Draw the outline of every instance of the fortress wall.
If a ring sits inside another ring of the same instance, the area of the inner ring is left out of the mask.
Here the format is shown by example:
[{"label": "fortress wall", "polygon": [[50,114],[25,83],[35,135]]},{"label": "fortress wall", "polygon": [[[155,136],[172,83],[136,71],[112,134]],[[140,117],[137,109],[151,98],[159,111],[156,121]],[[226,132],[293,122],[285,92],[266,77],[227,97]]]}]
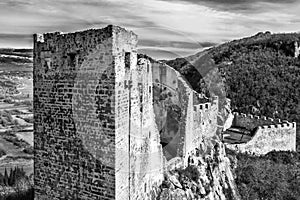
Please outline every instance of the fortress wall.
[{"label": "fortress wall", "polygon": [[91,30],[69,34],[52,33],[34,36],[34,136],[35,160],[34,165],[35,199],[115,199],[115,133],[114,90],[115,74],[113,60],[113,26],[98,30]]},{"label": "fortress wall", "polygon": [[35,194],[37,199],[120,199],[125,200],[130,198],[149,199],[149,191],[154,184],[159,185],[163,178],[163,158],[159,135],[154,119],[154,114],[152,100],[152,76],[149,62],[142,65],[137,65],[137,55],[136,51],[137,35],[118,27],[110,26],[104,29],[67,34],[54,33],[35,36],[34,61],[34,95],[35,129]]},{"label": "fortress wall", "polygon": [[217,126],[218,104],[218,97],[213,97],[213,98],[212,102],[197,104],[193,106],[193,135],[192,139],[189,144],[189,149],[188,153],[193,154],[194,149],[197,148],[199,149],[202,145],[203,141],[207,139],[208,138],[212,138],[216,136]]},{"label": "fortress wall", "polygon": [[154,120],[154,116],[152,92],[152,76],[151,63],[147,60],[141,58],[135,68],[130,69],[131,73],[132,86],[130,90],[131,94],[131,111],[130,134],[130,199],[150,199],[149,191],[151,190],[153,185],[160,185],[163,179],[163,155],[158,130]]},{"label": "fortress wall", "polygon": [[[112,25],[104,29],[87,31],[69,34],[63,34],[55,33],[35,36],[34,59],[34,102],[35,122],[34,126],[35,142],[35,199],[103,199],[107,200],[112,199],[122,200],[131,199],[152,199],[157,198],[153,192],[163,181],[163,170],[167,169],[176,168],[185,164],[190,153],[202,152],[202,163],[219,156],[218,138],[214,137],[216,128],[217,98],[199,108],[195,116],[194,105],[200,105],[200,95],[196,94],[178,72],[166,65],[155,61],[152,68],[150,61],[143,59],[137,61],[137,54],[136,50],[137,36],[133,33]],[[214,186],[207,182],[215,196],[209,195],[211,199],[221,198],[222,186],[227,180],[219,180],[219,174],[225,172],[223,168],[229,168],[229,164],[222,161],[223,157],[219,157],[221,162],[222,171],[216,171]],[[165,147],[174,159],[166,161],[160,141],[160,132],[174,133],[169,145]],[[204,179],[208,181],[209,177],[213,176],[214,171],[207,171],[211,161],[207,161],[208,168],[203,168]],[[197,117],[200,124],[194,123]],[[201,151],[195,150],[199,147]]]},{"label": "fortress wall", "polygon": [[[159,115],[156,115],[156,120],[158,124],[163,124],[161,127],[165,129],[160,129],[162,134],[169,135],[168,132],[172,131],[175,133],[173,138],[165,148],[172,148],[176,150],[176,155],[173,157],[182,157],[186,160],[189,153],[194,152],[195,148],[199,148],[203,142],[203,138],[209,138],[215,136],[217,128],[218,100],[216,96],[210,103],[200,104],[200,98],[204,98],[201,95],[192,90],[188,83],[186,81],[177,71],[165,64],[157,62],[153,64],[153,78],[154,86],[160,87],[161,89],[156,96],[163,94],[165,90],[173,95],[170,97],[162,97],[161,99],[157,99],[158,108],[165,108],[160,110]],[[169,112],[167,107],[171,105],[177,105],[181,116],[177,118],[176,125],[178,126],[167,127],[168,121],[162,123],[163,119],[168,117]]]},{"label": "fortress wall", "polygon": [[192,131],[193,125],[192,120],[193,122],[193,98],[194,92],[188,84],[180,74],[180,73],[175,70],[167,65],[159,62],[153,62],[153,84],[156,91],[154,102],[154,106],[156,109],[156,121],[159,126],[159,130],[161,131],[161,135],[166,137],[170,137],[172,138],[164,149],[167,149],[168,153],[173,153],[172,158],[177,156],[181,157],[185,155],[187,146],[192,139],[193,135]]},{"label": "fortress wall", "polygon": [[115,69],[116,73],[115,78],[116,79],[115,84],[116,95],[115,102],[116,106],[115,110],[116,114],[116,125],[115,130],[116,140],[115,144],[116,146],[115,157],[116,161],[115,166],[116,170],[115,174],[116,178],[116,182],[115,186],[116,190],[116,199],[129,199],[129,197],[132,187],[130,187],[130,167],[131,169],[130,158],[131,154],[130,134],[134,134],[131,130],[137,129],[139,125],[136,126],[132,129],[132,125],[142,117],[137,113],[138,107],[138,95],[136,92],[132,92],[132,89],[136,83],[132,81],[132,75],[131,71],[136,68],[137,58],[136,46],[138,37],[131,32],[128,32],[123,29],[117,29],[114,35],[113,46],[113,52],[115,59]]},{"label": "fortress wall", "polygon": [[168,145],[164,148],[164,152],[167,159],[175,157],[180,155],[180,150],[182,154],[183,145],[181,134],[186,125],[183,125],[185,119],[182,115],[185,109],[182,105],[182,100],[180,94],[183,90],[178,79],[178,73],[167,65],[159,62],[153,62],[152,65],[153,85],[155,117],[156,122],[158,129],[160,132],[161,138],[171,138],[168,141]]},{"label": "fortress wall", "polygon": [[283,124],[263,126],[258,127],[256,132],[252,139],[248,142],[243,144],[236,144],[226,145],[228,148],[242,152],[255,153],[253,154],[262,155],[274,150],[277,151],[296,151],[296,123],[283,123]]},{"label": "fortress wall", "polygon": [[244,127],[248,129],[248,130],[252,130],[257,127],[259,126],[272,125],[276,124],[281,123],[281,121],[280,119],[276,119],[270,118],[263,116],[257,116],[249,114],[237,113],[233,113],[234,115],[233,124],[232,124],[233,126]]}]

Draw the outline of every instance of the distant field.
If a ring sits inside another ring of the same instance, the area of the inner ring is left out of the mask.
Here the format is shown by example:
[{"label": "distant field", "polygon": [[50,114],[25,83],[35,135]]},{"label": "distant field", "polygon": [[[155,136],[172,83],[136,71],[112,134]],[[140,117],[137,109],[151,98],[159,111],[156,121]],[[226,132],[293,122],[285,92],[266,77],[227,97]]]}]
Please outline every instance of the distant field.
[{"label": "distant field", "polygon": [[26,159],[20,158],[16,160],[11,158],[6,158],[2,160],[0,158],[0,173],[4,174],[5,168],[8,169],[16,167],[23,168],[27,175],[29,175],[33,173],[33,158],[31,159]]},{"label": "distant field", "polygon": [[[33,145],[33,139],[32,124],[27,122],[27,117],[23,114],[32,115],[31,108],[31,104],[33,91],[32,82],[33,71],[32,58],[32,49],[0,49],[0,87],[2,87],[2,97],[0,104],[0,112],[6,112],[10,113],[10,117],[14,122],[13,124],[7,123],[7,126],[0,126],[0,149],[4,150],[7,154],[0,158],[0,173],[4,173],[5,169],[8,169],[16,167],[24,168],[25,172],[29,175],[33,173],[33,156],[29,151]],[[4,132],[7,130],[13,130],[18,127],[25,130],[27,125],[30,130],[19,131],[15,130],[15,134],[10,135]],[[13,92],[9,93],[9,88],[17,89],[16,93]],[[4,95],[3,91],[7,91]],[[24,148],[27,151],[23,152]]]},{"label": "distant field", "polygon": [[19,72],[21,74],[25,72],[30,73],[33,71],[32,64],[33,63],[4,63],[0,62],[0,74],[7,74],[7,72],[15,72],[17,74],[18,74],[17,72]]},{"label": "distant field", "polygon": [[34,143],[33,138],[33,132],[18,132],[20,133],[16,133],[17,137],[24,140],[32,146],[33,146],[33,141]]},{"label": "distant field", "polygon": [[24,76],[29,74],[32,75],[33,68],[32,65],[32,50],[30,49],[0,49],[0,75],[8,75],[6,74],[13,75]]},{"label": "distant field", "polygon": [[28,58],[32,58],[32,49],[0,49],[0,54],[8,55],[19,56],[20,56]]},{"label": "distant field", "polygon": [[[28,154],[23,152],[24,148],[25,147],[21,147],[17,146],[12,142],[5,139],[7,134],[8,133],[2,132],[0,132],[0,149],[4,150],[7,154],[4,156],[0,157],[0,173],[4,172],[5,168],[9,169],[12,167],[23,167],[25,171],[29,174],[33,172],[33,155]],[[31,148],[33,145],[33,131],[29,132],[25,131],[23,132],[19,132],[15,133],[15,137],[19,139],[21,139],[27,142],[28,148],[30,144]],[[6,129],[2,127],[2,131]],[[28,127],[32,130],[32,128]]]}]

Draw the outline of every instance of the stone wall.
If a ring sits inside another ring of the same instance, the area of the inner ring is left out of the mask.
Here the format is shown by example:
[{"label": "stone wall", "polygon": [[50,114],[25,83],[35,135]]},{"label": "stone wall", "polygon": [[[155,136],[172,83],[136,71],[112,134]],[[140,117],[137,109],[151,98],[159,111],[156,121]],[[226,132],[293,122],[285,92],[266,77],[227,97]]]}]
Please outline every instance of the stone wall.
[{"label": "stone wall", "polygon": [[67,34],[53,33],[34,36],[34,101],[35,167],[35,199],[44,199],[148,199],[150,189],[152,185],[161,183],[163,176],[163,160],[158,131],[155,125],[152,101],[152,77],[149,63],[137,65],[137,56],[136,49],[137,39],[136,35],[121,28],[109,25],[107,28]]},{"label": "stone wall", "polygon": [[231,149],[234,150],[245,153],[253,153],[257,155],[262,155],[267,153],[271,151],[296,151],[296,123],[292,123],[286,122],[288,123],[284,123],[276,125],[259,126],[256,131],[253,137],[249,142],[242,144],[227,144],[226,146]]},{"label": "stone wall", "polygon": [[34,137],[35,159],[34,166],[35,180],[35,199],[115,199],[115,154],[114,145],[115,141],[114,87],[115,77],[112,50],[113,26],[98,30],[91,30],[69,34],[52,33],[34,36]]},{"label": "stone wall", "polygon": [[160,144],[160,139],[158,130],[154,119],[155,117],[153,107],[153,97],[152,74],[152,67],[150,61],[143,59],[139,59],[136,68],[131,68],[131,74],[132,86],[130,90],[131,105],[130,110],[131,117],[130,128],[130,199],[151,199],[150,192],[153,185],[160,185],[163,179],[163,157],[162,148]]},{"label": "stone wall", "polygon": [[155,117],[156,123],[160,132],[161,139],[166,140],[164,148],[164,154],[168,160],[178,156],[180,157],[184,155],[184,138],[185,138],[188,109],[190,103],[192,107],[191,96],[192,90],[187,83],[181,76],[177,71],[165,64],[158,62],[153,62],[152,72],[153,76],[154,98],[154,105]]},{"label": "stone wall", "polygon": [[187,153],[193,152],[194,149],[198,148],[202,145],[205,138],[209,138],[216,137],[217,127],[218,105],[218,97],[213,97],[212,102],[210,102],[202,104],[198,104],[193,106],[193,130],[188,134],[187,135],[186,143]]},{"label": "stone wall", "polygon": [[[222,173],[227,173],[226,177],[232,181],[232,174],[228,172],[229,164],[226,160],[224,150],[219,139],[216,135],[218,107],[218,99],[214,98],[203,104],[203,95],[197,94],[177,71],[165,64],[155,61],[151,63],[146,59],[137,59],[137,36],[133,33],[119,27],[110,26],[106,28],[68,34],[52,33],[34,36],[34,90],[35,178],[35,199],[115,199],[119,200],[140,199],[152,199],[157,197],[157,189],[164,179],[164,173],[175,168],[188,166],[190,158],[196,155],[202,159],[199,163],[202,171],[206,178],[202,180],[211,189],[204,194],[210,195],[209,199],[223,199],[222,185],[229,181],[218,177]],[[221,170],[206,171],[211,168],[211,162],[216,160]],[[161,138],[171,138],[166,146],[162,149]],[[230,182],[229,188],[234,188]],[[216,186],[210,184],[214,181]]]},{"label": "stone wall", "polygon": [[154,102],[156,117],[156,122],[158,125],[160,131],[161,137],[169,138],[168,143],[164,148],[164,153],[168,160],[178,157],[184,158],[185,162],[191,151],[192,152],[203,143],[203,138],[215,137],[217,128],[218,102],[218,98],[214,97],[211,101],[203,104],[199,104],[203,101],[203,95],[199,94],[193,90],[186,80],[177,71],[165,64],[157,62],[153,62],[153,82],[155,89]]},{"label": "stone wall", "polygon": [[[164,154],[167,158],[165,166],[166,170],[165,173],[166,179],[163,185],[153,190],[157,194],[154,199],[169,200],[186,199],[190,200],[195,199],[221,200],[228,199],[239,199],[234,182],[234,178],[231,172],[229,160],[226,155],[224,146],[216,134],[217,130],[218,102],[218,98],[214,97],[205,103],[202,95],[192,90],[189,84],[178,72],[167,65],[159,62],[153,61],[154,104],[155,115],[156,122],[159,128],[161,137],[164,139],[170,137],[170,140],[166,140],[167,144],[163,148]],[[195,166],[195,174],[199,173],[199,179],[196,181],[188,180],[187,175],[179,176],[186,170],[191,170],[191,165]]]}]

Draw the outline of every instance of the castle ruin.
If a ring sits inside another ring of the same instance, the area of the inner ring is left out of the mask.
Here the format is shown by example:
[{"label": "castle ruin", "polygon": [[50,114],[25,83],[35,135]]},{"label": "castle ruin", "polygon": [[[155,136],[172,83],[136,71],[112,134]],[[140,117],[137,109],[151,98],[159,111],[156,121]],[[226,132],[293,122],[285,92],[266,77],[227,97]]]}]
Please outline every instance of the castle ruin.
[{"label": "castle ruin", "polygon": [[[131,200],[150,199],[158,199],[158,189],[168,173],[174,169],[191,165],[201,166],[202,173],[197,186],[205,199],[216,200],[226,199],[229,190],[232,196],[236,196],[233,176],[230,170],[230,162],[226,156],[224,146],[217,134],[218,97],[208,99],[194,91],[180,73],[163,63],[137,57],[137,37],[134,33],[115,26],[109,26],[103,29],[91,30],[66,34],[56,32],[52,33],[34,35],[34,137],[35,159],[34,166],[35,180],[35,199],[67,199]],[[160,197],[160,199],[190,199],[191,191],[176,196]]]},{"label": "castle ruin", "polygon": [[276,119],[270,118],[263,116],[256,116],[249,114],[237,113],[233,113],[234,117],[231,123],[233,125],[224,132],[224,140],[228,148],[241,152],[259,155],[263,155],[275,150],[278,151],[296,151],[296,122],[292,123],[285,120]]}]

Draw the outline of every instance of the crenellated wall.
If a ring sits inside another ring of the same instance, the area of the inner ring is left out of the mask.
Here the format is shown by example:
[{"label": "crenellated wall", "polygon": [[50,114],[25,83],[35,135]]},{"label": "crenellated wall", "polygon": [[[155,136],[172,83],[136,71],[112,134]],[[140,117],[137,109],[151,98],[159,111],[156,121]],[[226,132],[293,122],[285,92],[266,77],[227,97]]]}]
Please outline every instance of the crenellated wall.
[{"label": "crenellated wall", "polygon": [[216,136],[217,126],[218,104],[218,96],[217,98],[216,96],[212,98],[211,102],[200,104],[194,104],[192,114],[193,112],[193,120],[189,123],[192,123],[192,129],[191,133],[187,132],[186,137],[186,145],[187,153],[189,154],[202,145],[204,139],[207,138],[211,138]]},{"label": "crenellated wall", "polygon": [[278,124],[282,122],[280,119],[275,119],[263,116],[259,116],[248,114],[233,112],[234,117],[233,121],[232,126],[241,127],[243,127],[249,130],[253,130],[255,128],[259,126],[272,125]]},{"label": "crenellated wall", "polygon": [[291,123],[287,121],[283,121],[283,122],[279,119],[275,119],[250,115],[234,113],[233,126],[244,127],[250,130],[254,131],[251,140],[245,143],[237,144],[226,144],[227,147],[233,150],[246,153],[253,153],[258,155],[262,155],[267,153],[271,151],[296,151],[296,123]]}]

